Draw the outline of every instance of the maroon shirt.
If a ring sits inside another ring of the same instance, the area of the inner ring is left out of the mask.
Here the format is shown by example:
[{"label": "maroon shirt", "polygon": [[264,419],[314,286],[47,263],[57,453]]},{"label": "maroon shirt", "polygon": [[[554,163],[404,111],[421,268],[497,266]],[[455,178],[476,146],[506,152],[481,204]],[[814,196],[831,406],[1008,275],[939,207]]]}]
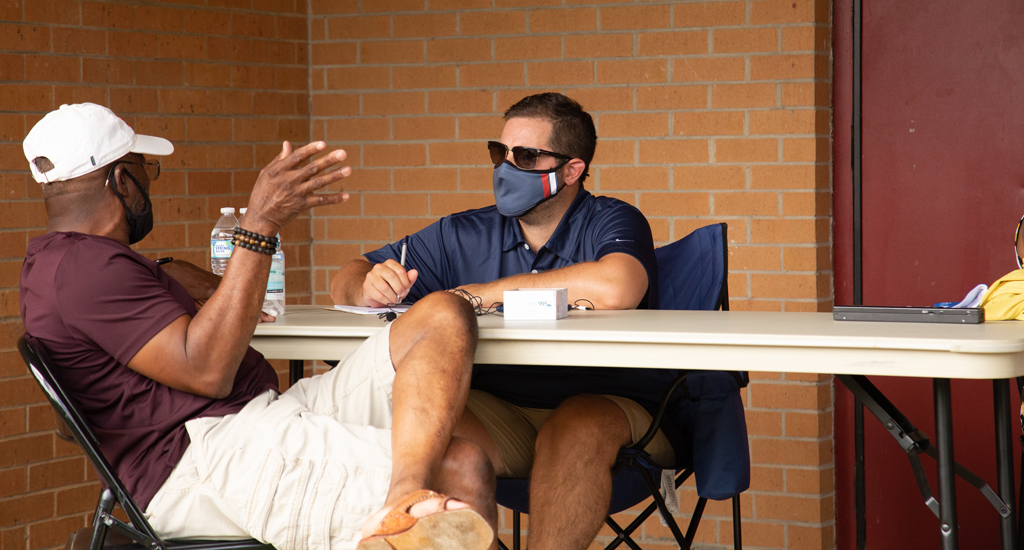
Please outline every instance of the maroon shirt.
[{"label": "maroon shirt", "polygon": [[158,265],[115,240],[93,235],[54,232],[34,238],[30,242],[21,275],[20,310],[27,332],[44,346],[57,367],[59,377],[78,404],[100,442],[101,450],[143,511],[181,458],[190,442],[184,424],[193,418],[235,414],[256,395],[277,387],[277,375],[261,354],[249,347],[239,367],[230,396],[223,399],[212,399],[169,388],[124,366],[153,337],[177,317],[196,314],[195,303],[182,285],[168,276]]}]

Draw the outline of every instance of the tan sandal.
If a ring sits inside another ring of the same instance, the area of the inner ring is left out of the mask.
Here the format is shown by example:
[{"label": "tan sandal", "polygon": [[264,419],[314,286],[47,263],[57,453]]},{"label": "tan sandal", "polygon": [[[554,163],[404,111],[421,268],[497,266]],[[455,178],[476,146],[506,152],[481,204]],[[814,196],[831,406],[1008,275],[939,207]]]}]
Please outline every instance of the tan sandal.
[{"label": "tan sandal", "polygon": [[[485,550],[493,543],[494,532],[480,514],[468,508],[453,510],[445,510],[447,503],[454,498],[429,490],[419,490],[410,494],[389,511],[371,536],[360,540],[356,550]],[[413,517],[409,512],[414,505],[429,499],[438,497],[442,499],[436,513],[420,518]]]}]

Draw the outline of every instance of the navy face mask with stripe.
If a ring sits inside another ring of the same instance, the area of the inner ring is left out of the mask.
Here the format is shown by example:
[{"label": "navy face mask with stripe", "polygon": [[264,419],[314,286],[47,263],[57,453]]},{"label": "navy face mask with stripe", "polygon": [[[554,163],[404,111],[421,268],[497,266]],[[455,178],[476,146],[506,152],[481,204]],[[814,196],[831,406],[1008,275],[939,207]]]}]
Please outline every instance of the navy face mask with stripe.
[{"label": "navy face mask with stripe", "polygon": [[556,194],[560,189],[564,188],[556,174],[559,167],[543,170],[522,170],[507,160],[493,170],[493,187],[497,209],[502,215],[510,217],[519,217]]}]

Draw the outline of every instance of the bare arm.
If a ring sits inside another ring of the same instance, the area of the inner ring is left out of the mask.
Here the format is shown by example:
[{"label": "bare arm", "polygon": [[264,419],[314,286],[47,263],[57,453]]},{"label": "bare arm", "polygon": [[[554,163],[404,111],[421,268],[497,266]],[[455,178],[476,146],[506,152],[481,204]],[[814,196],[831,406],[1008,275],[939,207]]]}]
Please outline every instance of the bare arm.
[{"label": "bare arm", "polygon": [[[213,398],[222,398],[230,393],[238,367],[252,337],[262,305],[269,275],[271,255],[236,247],[222,281],[194,318],[184,315],[173,321],[149,341],[127,364],[130,368],[156,381],[176,389]],[[347,167],[327,173],[322,173],[345,159],[345,151],[334,151],[306,165],[306,160],[327,147],[323,142],[316,142],[294,151],[286,141],[280,155],[261,171],[249,200],[248,211],[241,224],[242,228],[270,237],[299,214],[314,206],[340,203],[349,197],[341,193],[313,194],[318,190],[350,174],[352,170]]]},{"label": "bare arm", "polygon": [[459,288],[481,298],[484,306],[503,301],[503,291],[519,288],[555,288],[564,287],[568,289],[568,298],[570,305],[579,300],[589,300],[598,309],[634,309],[641,301],[648,288],[648,275],[642,264],[634,257],[624,253],[611,253],[594,262],[584,262],[541,273],[527,273],[504,278],[485,284],[464,285]]}]

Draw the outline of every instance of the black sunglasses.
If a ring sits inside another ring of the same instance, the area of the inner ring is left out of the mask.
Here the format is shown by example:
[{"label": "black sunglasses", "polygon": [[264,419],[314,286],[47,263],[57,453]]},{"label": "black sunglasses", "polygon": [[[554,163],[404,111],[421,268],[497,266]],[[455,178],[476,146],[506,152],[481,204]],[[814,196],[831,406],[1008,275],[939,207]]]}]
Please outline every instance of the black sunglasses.
[{"label": "black sunglasses", "polygon": [[[531,170],[535,168],[540,155],[546,155],[561,159],[564,161],[554,169],[560,168],[574,157],[541,149],[517,146],[511,148],[514,164],[518,167],[525,170]],[[488,141],[487,144],[491,160],[496,168],[503,163],[507,157],[510,148],[501,142],[493,141]]]}]

